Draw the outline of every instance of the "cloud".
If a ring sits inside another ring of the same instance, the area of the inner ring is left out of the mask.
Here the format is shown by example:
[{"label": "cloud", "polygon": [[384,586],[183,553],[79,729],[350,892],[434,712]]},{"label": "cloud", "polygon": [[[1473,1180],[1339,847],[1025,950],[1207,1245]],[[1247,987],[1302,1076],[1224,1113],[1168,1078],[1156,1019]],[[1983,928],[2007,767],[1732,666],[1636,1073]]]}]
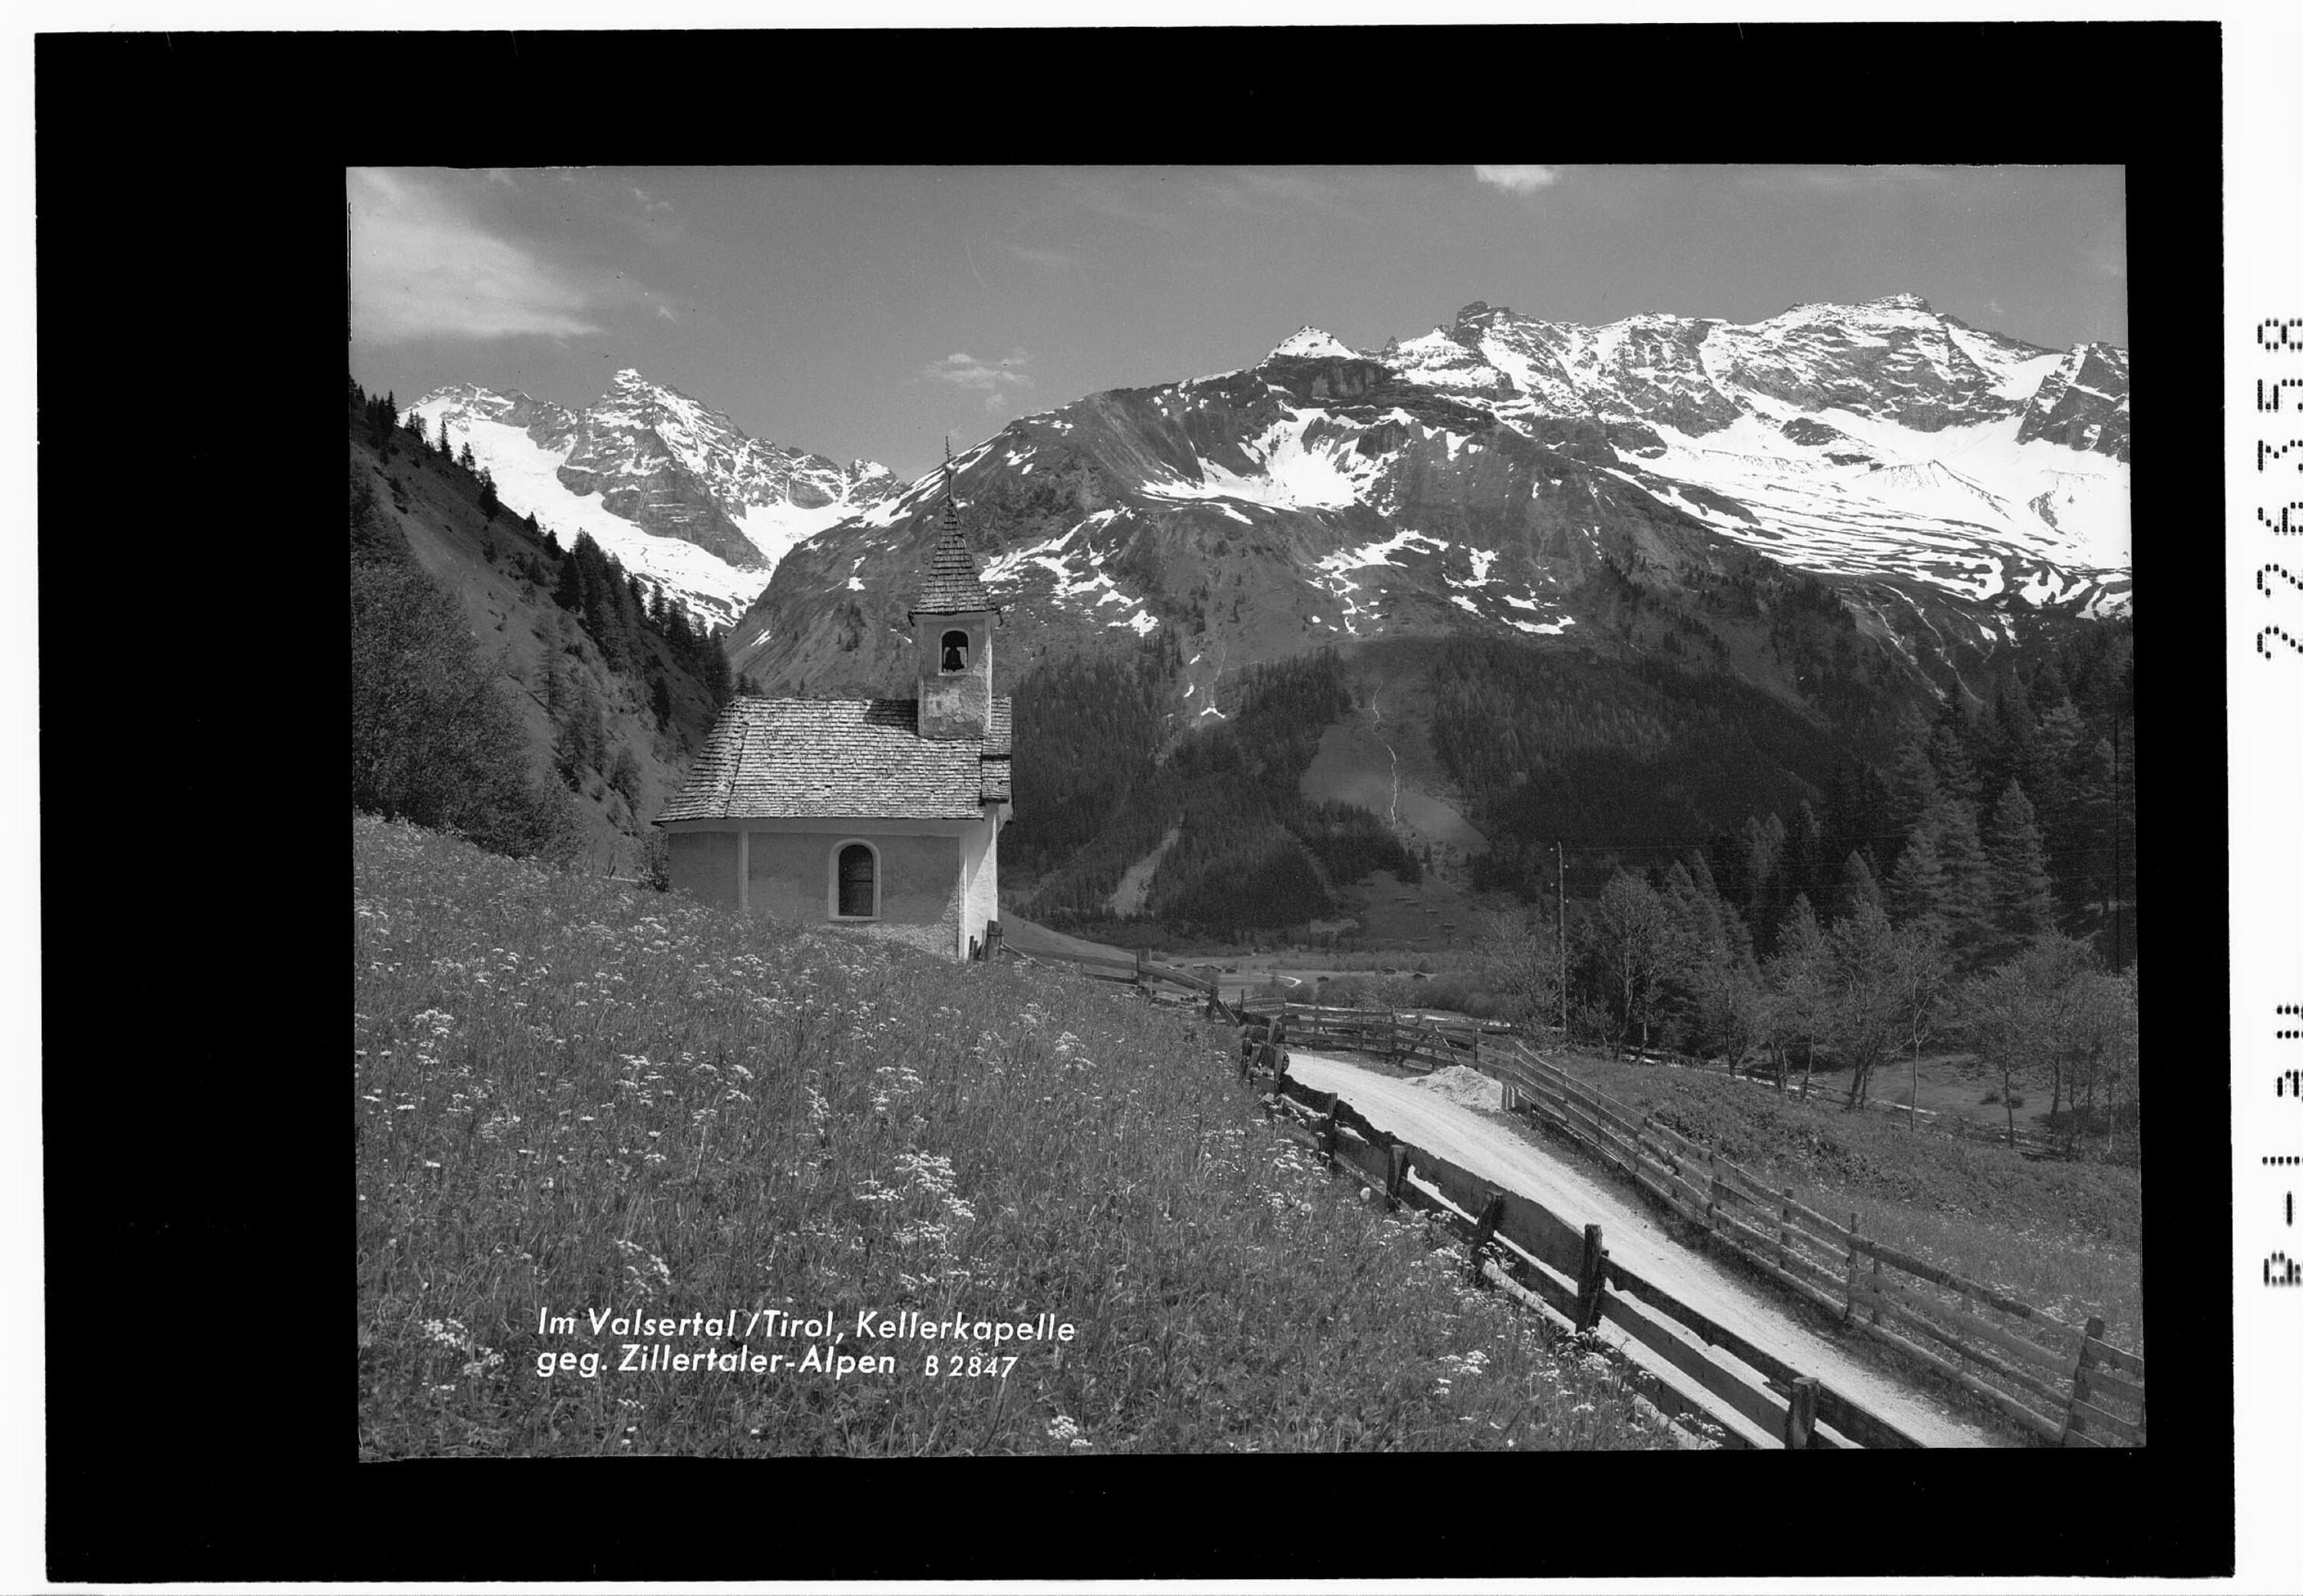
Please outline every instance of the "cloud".
[{"label": "cloud", "polygon": [[1737,181],[1742,187],[1775,190],[1791,189],[1825,194],[1858,193],[1897,184],[1933,181],[1944,175],[1944,169],[1909,165],[1758,167],[1738,173]]},{"label": "cloud", "polygon": [[494,339],[522,336],[569,337],[603,330],[586,314],[597,296],[521,246],[490,232],[413,173],[354,168],[350,173],[351,320],[355,338],[386,345],[433,338]]},{"label": "cloud", "polygon": [[1033,387],[1033,379],[1021,369],[1031,358],[1019,348],[998,361],[986,361],[960,350],[921,369],[919,376],[984,394],[986,409],[996,409],[1008,394]]},{"label": "cloud", "polygon": [[1558,180],[1563,169],[1556,165],[1475,165],[1472,171],[1480,182],[1514,193],[1531,193],[1552,185]]},{"label": "cloud", "polygon": [[1344,190],[1337,184],[1298,173],[1250,168],[1230,170],[1202,185],[1205,192],[1227,208],[1253,211],[1270,210],[1276,205],[1305,207],[1338,215],[1353,214],[1344,199]]},{"label": "cloud", "polygon": [[1175,233],[1190,231],[1185,224],[1167,213],[1140,203],[1118,189],[1103,183],[1066,174],[1059,178],[1059,186],[1069,198],[1094,214],[1114,220]]},{"label": "cloud", "polygon": [[655,314],[661,318],[676,323],[680,319],[669,306],[660,303],[655,306]]},{"label": "cloud", "polygon": [[1057,250],[1033,249],[1010,243],[1003,245],[1013,256],[1027,263],[1057,270],[1067,270],[1078,264],[1078,257]]}]

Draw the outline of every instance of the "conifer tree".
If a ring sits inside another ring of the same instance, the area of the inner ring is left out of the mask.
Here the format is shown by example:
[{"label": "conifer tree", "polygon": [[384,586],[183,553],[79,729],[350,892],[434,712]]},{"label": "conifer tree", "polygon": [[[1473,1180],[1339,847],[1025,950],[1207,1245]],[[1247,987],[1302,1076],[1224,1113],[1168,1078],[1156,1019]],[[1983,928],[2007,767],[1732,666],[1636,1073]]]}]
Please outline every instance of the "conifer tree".
[{"label": "conifer tree", "polygon": [[1793,895],[1805,894],[1812,900],[1827,892],[1833,870],[1824,851],[1823,824],[1810,801],[1801,798],[1786,829],[1784,850],[1784,882],[1779,892],[1785,904]]},{"label": "conifer tree", "polygon": [[1997,756],[1993,769],[1986,773],[1991,791],[2001,791],[2008,781],[2028,780],[2035,756],[2037,718],[2029,689],[2020,674],[2012,676],[2001,687],[1995,702],[1993,717]]},{"label": "conifer tree", "polygon": [[2055,912],[2052,887],[2033,809],[2019,782],[2010,781],[1994,809],[1988,852],[1993,885],[1995,916],[1999,935],[1997,951],[2005,956],[2055,928]]},{"label": "conifer tree", "polygon": [[1886,781],[1887,792],[1886,816],[1889,827],[1898,839],[1907,840],[1920,823],[1921,817],[1938,801],[1941,792],[1924,733],[1915,733],[1902,741]]},{"label": "conifer tree", "polygon": [[1982,843],[1974,805],[1948,799],[1943,806],[1943,817],[1936,836],[1944,876],[1944,913],[1947,925],[1946,945],[1955,964],[1967,968],[1989,945],[1993,937],[1993,902],[1990,862]]},{"label": "conifer tree", "polygon": [[1843,869],[1840,886],[1840,908],[1842,914],[1852,913],[1859,905],[1868,903],[1885,908],[1886,905],[1885,896],[1876,879],[1864,852],[1859,849],[1850,854]]},{"label": "conifer tree", "polygon": [[1928,756],[1935,772],[1939,794],[1944,798],[1972,804],[1979,800],[1981,785],[1969,750],[1965,719],[1953,705],[1947,705],[1928,739]]},{"label": "conifer tree", "polygon": [[1891,879],[1891,898],[1896,920],[1906,926],[1923,927],[1937,937],[1948,936],[1950,926],[1946,878],[1939,842],[1939,806],[1930,809],[1907,841]]}]

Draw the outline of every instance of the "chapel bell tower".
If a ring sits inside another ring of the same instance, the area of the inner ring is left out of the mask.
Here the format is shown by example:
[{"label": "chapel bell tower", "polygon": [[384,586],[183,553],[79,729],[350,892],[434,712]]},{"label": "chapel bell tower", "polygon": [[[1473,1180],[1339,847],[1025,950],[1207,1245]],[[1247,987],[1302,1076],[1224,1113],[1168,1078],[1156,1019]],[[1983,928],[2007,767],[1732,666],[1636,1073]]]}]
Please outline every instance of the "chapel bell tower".
[{"label": "chapel bell tower", "polygon": [[998,610],[983,590],[951,497],[951,466],[947,457],[942,531],[932,552],[926,578],[908,613],[915,632],[917,679],[917,731],[922,738],[939,740],[981,739],[987,735],[991,706],[991,630]]}]

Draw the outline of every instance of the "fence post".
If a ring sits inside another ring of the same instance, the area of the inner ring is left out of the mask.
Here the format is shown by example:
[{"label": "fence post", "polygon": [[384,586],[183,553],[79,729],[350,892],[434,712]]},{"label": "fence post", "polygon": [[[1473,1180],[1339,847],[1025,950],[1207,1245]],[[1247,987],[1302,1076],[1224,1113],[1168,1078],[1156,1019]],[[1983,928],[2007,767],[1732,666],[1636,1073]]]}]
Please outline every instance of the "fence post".
[{"label": "fence post", "polygon": [[1477,1220],[1467,1261],[1467,1279],[1471,1284],[1485,1287],[1486,1281],[1480,1266],[1504,1211],[1504,1195],[1497,1190],[1485,1203]]},{"label": "fence post", "polygon": [[1409,1150],[1406,1144],[1396,1141],[1388,1148],[1388,1168],[1384,1191],[1385,1205],[1388,1212],[1396,1212],[1400,1205],[1409,1164]]},{"label": "fence post", "polygon": [[1787,1248],[1789,1230],[1793,1218],[1792,1205],[1795,1198],[1794,1188],[1787,1186],[1783,1192],[1784,1203],[1781,1212],[1778,1233],[1776,1262],[1778,1271],[1788,1271]]},{"label": "fence post", "polygon": [[985,927],[986,962],[996,962],[1003,950],[1003,933],[1000,920],[993,919],[987,922]]},{"label": "fence post", "polygon": [[1326,1169],[1332,1172],[1335,1165],[1337,1134],[1337,1105],[1339,1099],[1339,1093],[1326,1093],[1327,1102],[1323,1121],[1318,1127],[1318,1151]]},{"label": "fence post", "polygon": [[1785,1445],[1787,1449],[1804,1449],[1808,1448],[1814,1430],[1818,1381],[1814,1376],[1793,1376],[1791,1384],[1790,1402],[1786,1416]]},{"label": "fence post", "polygon": [[1870,1309],[1870,1322],[1875,1325],[1880,1323],[1881,1262],[1877,1254],[1872,1254],[1871,1281],[1872,1303]]},{"label": "fence post", "polygon": [[1719,1229],[1718,1213],[1720,1203],[1721,1182],[1717,1169],[1717,1153],[1715,1145],[1706,1149],[1707,1170],[1708,1180],[1708,1203],[1706,1212],[1707,1229],[1716,1234]]},{"label": "fence post", "polygon": [[[2092,1398],[2089,1372],[2096,1362],[2096,1346],[2105,1335],[2105,1322],[2100,1316],[2090,1316],[2086,1323],[2083,1340],[2073,1375],[2072,1404],[2089,1402]],[[2068,1446],[2073,1434],[2086,1434],[2085,1421],[2073,1406],[2068,1408],[2061,1444]]]},{"label": "fence post", "polygon": [[1576,1328],[1580,1332],[1595,1327],[1600,1320],[1606,1254],[1601,1225],[1589,1222],[1584,1229],[1584,1237],[1578,1287]]},{"label": "fence post", "polygon": [[1842,1322],[1851,1322],[1855,1312],[1858,1284],[1860,1214],[1851,1211],[1846,1266],[1848,1305]]}]

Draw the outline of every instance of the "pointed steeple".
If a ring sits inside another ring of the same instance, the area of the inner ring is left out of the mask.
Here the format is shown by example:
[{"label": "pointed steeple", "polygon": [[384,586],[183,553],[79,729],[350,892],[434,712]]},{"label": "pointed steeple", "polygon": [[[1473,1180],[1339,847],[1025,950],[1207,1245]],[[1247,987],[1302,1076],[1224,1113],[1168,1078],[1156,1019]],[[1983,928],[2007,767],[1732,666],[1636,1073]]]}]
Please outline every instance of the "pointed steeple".
[{"label": "pointed steeple", "polygon": [[952,494],[953,464],[947,439],[943,475],[944,494],[941,532],[930,554],[927,575],[908,612],[913,619],[924,614],[957,614],[988,612],[996,609],[981,584],[974,557],[962,529]]}]

